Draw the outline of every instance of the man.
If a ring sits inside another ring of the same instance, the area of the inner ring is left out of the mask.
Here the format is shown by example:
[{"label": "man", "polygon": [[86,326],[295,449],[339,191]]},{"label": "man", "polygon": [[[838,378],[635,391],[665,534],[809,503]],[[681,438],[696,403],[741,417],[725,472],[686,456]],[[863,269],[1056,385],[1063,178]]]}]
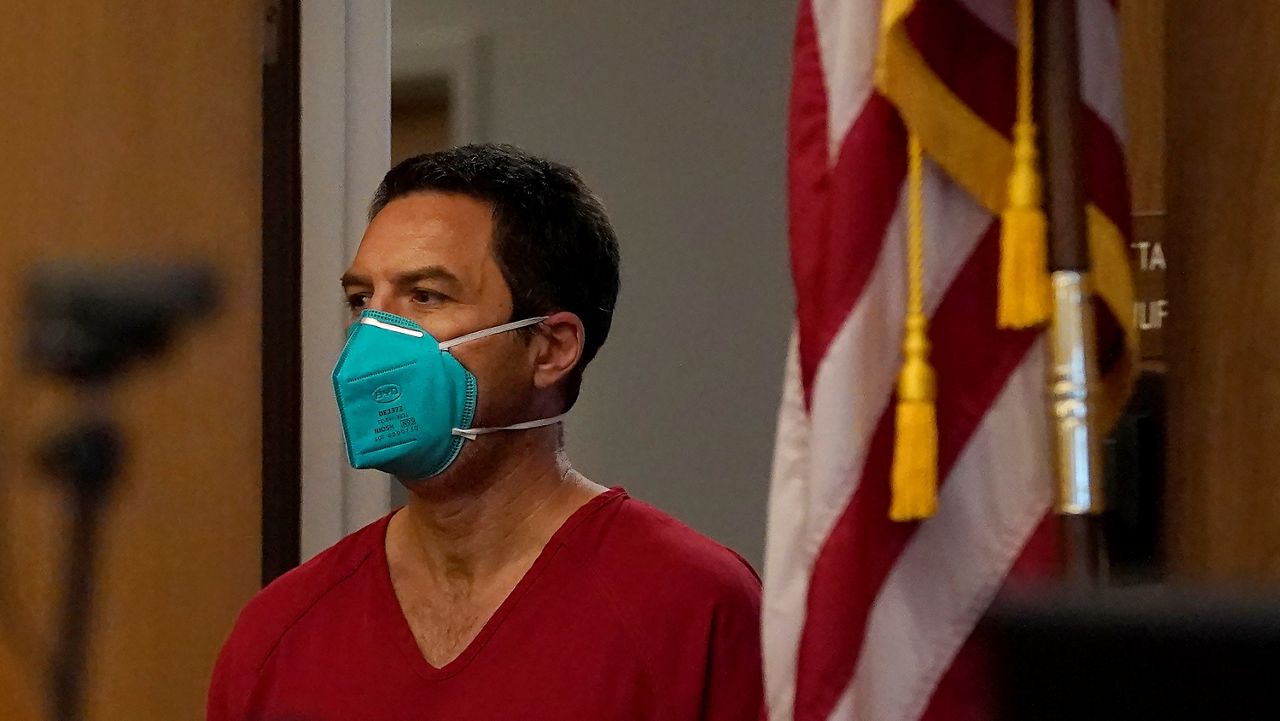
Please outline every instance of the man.
[{"label": "man", "polygon": [[758,579],[740,557],[617,489],[607,490],[574,471],[564,453],[559,420],[577,398],[583,370],[607,338],[619,284],[617,242],[604,210],[574,171],[508,146],[479,145],[414,157],[390,170],[376,194],[367,231],[342,285],[353,313],[352,329],[333,376],[351,463],[390,471],[410,490],[408,505],[350,536],[263,590],[243,611],[214,671],[208,709],[209,721],[280,719],[442,720],[753,719],[763,717]]}]

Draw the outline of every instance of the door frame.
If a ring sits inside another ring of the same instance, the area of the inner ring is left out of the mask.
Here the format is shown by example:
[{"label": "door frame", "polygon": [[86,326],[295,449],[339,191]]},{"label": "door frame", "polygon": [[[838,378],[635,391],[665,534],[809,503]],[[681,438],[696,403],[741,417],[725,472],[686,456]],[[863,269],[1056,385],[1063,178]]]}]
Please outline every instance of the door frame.
[{"label": "door frame", "polygon": [[368,203],[390,164],[390,0],[344,0],[340,2],[303,4],[300,20],[301,282],[299,293],[301,352],[299,407],[291,419],[300,432],[299,560],[306,560],[353,531],[390,511],[390,479],[385,474],[351,469],[347,462],[329,375],[344,342],[345,312],[338,282],[366,226]]},{"label": "door frame", "polygon": [[386,477],[354,471],[347,465],[329,378],[330,369],[344,342],[344,317],[337,281],[363,232],[370,196],[388,167],[390,138],[390,0],[356,0],[303,4],[298,0],[271,0],[267,5],[263,54],[262,127],[263,328],[262,333],[262,579],[263,585],[390,509],[390,483]]},{"label": "door frame", "polygon": [[272,0],[266,4],[262,72],[262,180],[261,193],[262,273],[261,380],[262,384],[261,529],[261,581],[264,585],[299,563],[300,437],[297,419],[300,407],[301,339],[300,311],[301,283],[301,207],[299,130],[300,110],[299,85],[299,0]]}]

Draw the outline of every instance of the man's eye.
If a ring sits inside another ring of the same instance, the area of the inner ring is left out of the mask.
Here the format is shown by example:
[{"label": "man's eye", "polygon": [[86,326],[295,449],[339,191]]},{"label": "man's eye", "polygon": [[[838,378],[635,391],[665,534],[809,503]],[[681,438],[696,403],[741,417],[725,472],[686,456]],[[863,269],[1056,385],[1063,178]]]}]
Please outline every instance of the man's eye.
[{"label": "man's eye", "polygon": [[436,291],[425,289],[415,289],[411,294],[412,301],[417,304],[430,305],[437,305],[448,298],[444,295]]},{"label": "man's eye", "polygon": [[367,293],[355,293],[347,296],[346,301],[347,305],[353,310],[359,310],[364,308],[367,303],[369,296]]}]

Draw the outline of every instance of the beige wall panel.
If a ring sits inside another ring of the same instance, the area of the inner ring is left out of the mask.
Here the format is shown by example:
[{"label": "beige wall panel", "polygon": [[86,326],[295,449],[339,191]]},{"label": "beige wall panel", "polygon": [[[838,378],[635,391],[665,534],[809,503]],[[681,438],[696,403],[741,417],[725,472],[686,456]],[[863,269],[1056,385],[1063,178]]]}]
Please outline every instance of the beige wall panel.
[{"label": "beige wall panel", "polygon": [[446,101],[397,100],[393,98],[391,110],[391,161],[393,165],[414,155],[446,149],[452,144],[449,135],[449,109]]},{"label": "beige wall panel", "polygon": [[[194,719],[203,717],[203,697],[212,660],[238,609],[257,587],[260,556],[260,56],[262,3],[249,1],[127,0],[105,3],[18,0],[0,3],[0,159],[0,495],[0,544],[5,549],[8,592],[37,614],[0,639],[0,719],[38,719],[40,687],[26,670],[40,674],[41,650],[24,648],[16,634],[45,647],[51,642],[66,526],[62,499],[27,461],[33,444],[72,409],[56,385],[27,378],[15,357],[25,309],[22,280],[35,260],[58,257],[208,261],[216,266],[224,283],[225,302],[220,316],[185,336],[165,363],[140,369],[113,394],[132,449],[106,529],[91,657],[90,719]],[[1,608],[6,619],[18,620],[13,609]]]}]

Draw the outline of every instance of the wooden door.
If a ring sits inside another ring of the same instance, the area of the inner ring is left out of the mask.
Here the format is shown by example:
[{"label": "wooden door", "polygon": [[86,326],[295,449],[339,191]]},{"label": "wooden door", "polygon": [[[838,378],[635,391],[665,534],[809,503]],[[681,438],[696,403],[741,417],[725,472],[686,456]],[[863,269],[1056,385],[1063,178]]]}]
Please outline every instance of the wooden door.
[{"label": "wooden door", "polygon": [[67,528],[64,495],[30,463],[31,450],[48,431],[75,411],[60,385],[28,375],[17,355],[27,304],[23,281],[35,262],[51,258],[195,260],[211,262],[221,277],[224,302],[218,317],[182,335],[169,359],[137,369],[116,388],[114,408],[131,443],[121,485],[106,522],[90,658],[89,719],[201,719],[208,672],[237,611],[258,587],[260,567],[261,475],[261,104],[263,3],[253,0],[115,0],[111,2],[8,0],[0,4],[0,344],[0,544],[3,551],[0,645],[0,719],[41,719],[42,655],[52,639]]}]

